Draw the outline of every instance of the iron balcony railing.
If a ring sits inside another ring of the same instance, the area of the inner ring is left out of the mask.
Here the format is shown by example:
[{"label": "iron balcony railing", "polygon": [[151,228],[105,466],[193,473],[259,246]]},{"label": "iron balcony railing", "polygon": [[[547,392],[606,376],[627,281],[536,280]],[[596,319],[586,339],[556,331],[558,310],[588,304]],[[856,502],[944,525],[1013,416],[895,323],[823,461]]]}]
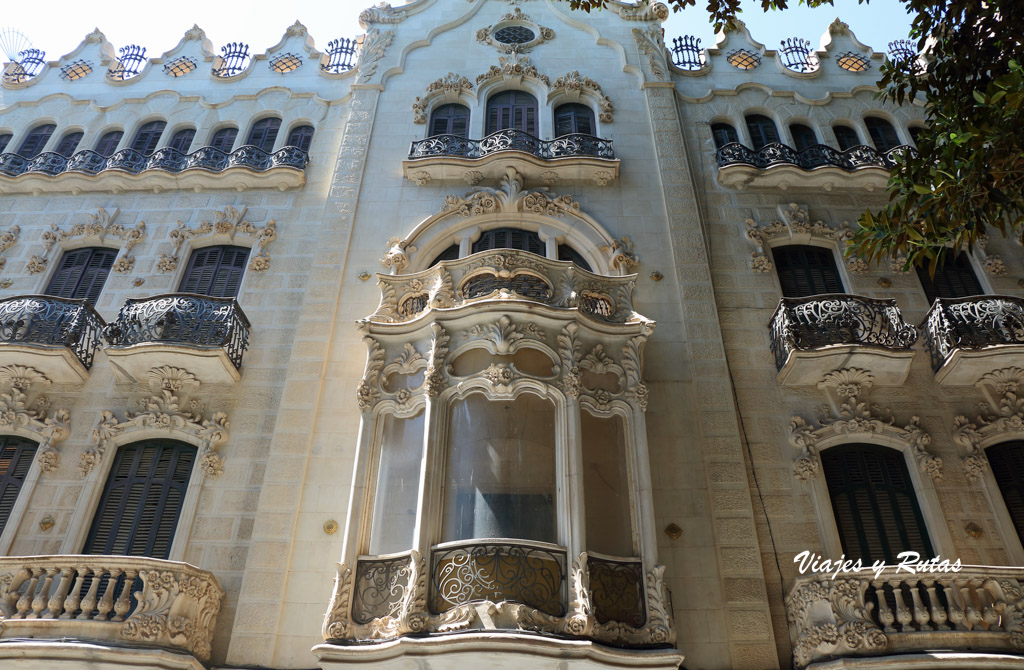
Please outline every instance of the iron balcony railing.
[{"label": "iron balcony railing", "polygon": [[80,151],[69,157],[53,152],[45,152],[30,160],[14,153],[0,154],[0,175],[15,177],[31,173],[40,173],[53,176],[65,173],[81,173],[93,175],[109,170],[138,174],[152,169],[174,173],[195,169],[217,172],[236,167],[242,167],[261,172],[271,169],[281,167],[303,170],[309,161],[307,152],[293,146],[286,146],[275,152],[266,152],[256,146],[245,145],[229,153],[212,147],[202,147],[191,153],[185,154],[172,148],[161,148],[151,154],[143,154],[132,149],[123,149],[107,157],[91,150]]},{"label": "iron balcony railing", "polygon": [[509,151],[519,151],[546,159],[587,156],[610,159],[615,159],[612,141],[585,134],[570,134],[551,140],[542,140],[525,132],[509,129],[493,133],[479,140],[469,139],[455,135],[439,135],[413,142],[409,154],[410,159],[440,156],[450,156],[468,158],[481,158],[498,152]]},{"label": "iron balcony railing", "polygon": [[1024,344],[1024,299],[1010,296],[997,296],[988,295],[949,299],[937,298],[922,324],[925,345],[930,355],[933,370],[938,371],[954,351],[960,349],[979,349],[995,345]]},{"label": "iron balcony railing", "polygon": [[867,167],[879,167],[890,169],[897,165],[900,157],[905,153],[916,154],[916,149],[907,145],[902,145],[886,151],[881,151],[866,145],[858,145],[843,151],[821,144],[815,145],[800,151],[781,143],[770,143],[758,150],[751,149],[739,143],[733,142],[718,148],[716,157],[718,166],[722,168],[734,165],[746,165],[759,168],[766,168],[778,165],[791,165],[806,170],[828,167],[836,167],[849,171]]},{"label": "iron balcony railing", "polygon": [[814,350],[835,345],[863,345],[881,347],[893,350],[908,350],[917,339],[918,330],[905,322],[894,299],[877,299],[845,294],[825,294],[798,298],[782,298],[770,322],[771,347],[777,370],[783,368],[791,352],[796,351]]},{"label": "iron balcony railing", "polygon": [[67,347],[72,351],[86,369],[91,368],[96,350],[100,343],[100,335],[106,323],[85,300],[74,300],[42,295],[24,295],[0,300],[0,343],[25,344],[46,347]]},{"label": "iron balcony railing", "polygon": [[162,295],[141,299],[128,299],[116,318],[103,332],[103,337],[110,346],[128,346],[148,343],[179,344],[191,347],[222,348],[236,369],[241,368],[243,354],[248,347],[250,322],[234,298],[217,298],[195,294],[179,293]]}]

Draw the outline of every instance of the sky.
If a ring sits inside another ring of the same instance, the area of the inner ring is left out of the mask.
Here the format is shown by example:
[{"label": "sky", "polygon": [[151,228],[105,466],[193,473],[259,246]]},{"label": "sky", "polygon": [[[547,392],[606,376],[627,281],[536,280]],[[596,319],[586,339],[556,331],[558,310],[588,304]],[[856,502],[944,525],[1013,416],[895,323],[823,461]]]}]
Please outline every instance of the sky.
[{"label": "sky", "polygon": [[[47,0],[46,5],[9,0],[0,16],[0,43],[5,29],[15,29],[26,35],[34,47],[45,50],[47,60],[55,60],[76,48],[86,35],[98,26],[115,48],[131,43],[147,47],[147,56],[157,57],[175,46],[186,31],[196,23],[205,30],[216,51],[227,42],[248,42],[253,53],[261,53],[279,41],[287,27],[297,19],[307,26],[319,49],[325,48],[328,41],[341,37],[352,37],[362,32],[357,20],[359,12],[378,0],[256,0],[200,2],[181,0],[168,4],[155,2],[110,5],[111,11],[89,11],[84,8],[105,6],[84,4],[79,0]],[[871,0],[870,5],[857,3],[853,0],[836,0],[836,6],[813,9],[798,5],[783,12],[763,13],[759,1],[744,0],[742,18],[747,24],[754,39],[774,49],[784,37],[807,38],[816,48],[829,23],[838,16],[848,24],[861,42],[883,52],[890,41],[906,37],[910,22],[902,3],[895,0]],[[676,36],[688,34],[700,37],[704,47],[714,46],[715,38],[701,0],[697,0],[697,7],[673,14],[665,24],[666,42]],[[395,7],[405,3],[401,0],[391,0]]]}]

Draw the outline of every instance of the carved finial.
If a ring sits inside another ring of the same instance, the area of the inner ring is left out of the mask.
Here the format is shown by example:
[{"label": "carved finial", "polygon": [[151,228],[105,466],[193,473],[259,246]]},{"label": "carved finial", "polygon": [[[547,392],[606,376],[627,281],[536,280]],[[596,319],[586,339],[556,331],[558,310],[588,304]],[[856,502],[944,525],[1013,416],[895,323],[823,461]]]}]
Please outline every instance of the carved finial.
[{"label": "carved finial", "polygon": [[192,28],[187,31],[184,35],[184,39],[187,41],[200,41],[205,40],[206,36],[205,32],[195,23]]},{"label": "carved finial", "polygon": [[296,20],[292,25],[288,27],[285,33],[286,37],[292,37],[305,36],[309,33],[307,29],[300,21]]},{"label": "carved finial", "polygon": [[97,26],[94,31],[90,33],[86,36],[84,41],[89,44],[100,44],[106,41],[105,35],[104,35]]}]

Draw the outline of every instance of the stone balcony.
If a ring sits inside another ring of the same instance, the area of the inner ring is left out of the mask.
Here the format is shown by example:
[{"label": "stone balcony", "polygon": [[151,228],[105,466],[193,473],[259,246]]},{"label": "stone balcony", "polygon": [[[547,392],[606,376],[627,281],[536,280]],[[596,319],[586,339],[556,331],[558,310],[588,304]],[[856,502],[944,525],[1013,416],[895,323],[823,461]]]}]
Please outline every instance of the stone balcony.
[{"label": "stone balcony", "polygon": [[[73,667],[108,667],[119,666],[201,669],[210,656],[212,637],[224,592],[212,574],[184,563],[137,557],[83,555],[0,557],[0,663],[32,668]],[[73,647],[71,654],[62,655],[61,647]],[[85,653],[83,641],[93,642]]]},{"label": "stone balcony", "polygon": [[618,177],[620,160],[615,157],[612,141],[585,134],[570,134],[551,140],[542,140],[519,130],[501,130],[478,140],[467,139],[456,135],[440,135],[413,142],[407,160],[402,163],[406,177],[422,185],[434,180],[465,180],[473,183],[504,178],[507,168],[512,167],[529,180],[543,183],[588,181],[602,186]]},{"label": "stone balcony", "polygon": [[423,272],[401,275],[377,275],[382,291],[381,303],[368,321],[382,323],[400,323],[414,320],[430,309],[455,309],[488,301],[513,301],[538,303],[561,309],[575,309],[589,317],[603,322],[624,323],[635,318],[632,299],[636,276],[618,277],[599,275],[583,269],[568,261],[555,261],[529,252],[507,249],[496,249],[477,253],[461,259],[441,262]]},{"label": "stone balcony", "polygon": [[55,192],[114,192],[146,190],[159,191],[173,189],[220,189],[275,188],[285,190],[305,184],[305,168],[309,161],[307,152],[290,145],[270,154],[254,146],[242,146],[229,153],[207,146],[186,155],[172,148],[162,148],[146,156],[132,149],[123,149],[106,158],[93,150],[82,150],[68,157],[52,152],[45,152],[29,160],[13,152],[0,154],[0,194]]},{"label": "stone balcony", "polygon": [[870,146],[861,145],[842,151],[820,144],[799,151],[782,143],[770,143],[757,151],[735,142],[721,147],[716,154],[719,184],[731,188],[758,188],[846,190],[884,190],[888,182],[890,171],[903,153],[915,151],[911,146],[900,146],[883,153]]},{"label": "stone balcony", "polygon": [[17,365],[32,367],[40,372],[52,383],[83,383],[88,377],[105,323],[92,307],[83,300],[72,300],[43,295],[24,295],[0,300],[0,366]]},{"label": "stone balcony", "polygon": [[786,597],[785,603],[793,648],[794,664],[797,669],[862,667],[867,668],[1024,668],[1024,616],[1024,569],[966,565],[960,572],[910,574],[890,566],[876,579],[874,573],[866,570],[849,576],[813,575],[798,577]]},{"label": "stone balcony", "polygon": [[936,380],[941,385],[974,385],[986,374],[999,369],[1011,367],[1024,367],[1024,298],[986,295],[952,299],[937,298],[922,324],[925,346],[929,353]]},{"label": "stone balcony", "polygon": [[188,370],[205,384],[232,383],[239,381],[243,354],[248,347],[250,322],[235,299],[180,293],[160,295],[148,298],[127,300],[116,319],[106,327],[103,336],[108,345],[104,350],[119,377],[129,381],[145,381],[150,369],[169,366]]},{"label": "stone balcony", "polygon": [[911,348],[917,337],[917,329],[905,322],[894,299],[883,300],[845,294],[824,294],[815,296],[782,299],[769,324],[772,351],[778,373],[777,381],[784,386],[806,386],[818,384],[829,371],[844,368],[858,368],[872,373],[876,385],[901,385],[907,378],[914,353]]}]

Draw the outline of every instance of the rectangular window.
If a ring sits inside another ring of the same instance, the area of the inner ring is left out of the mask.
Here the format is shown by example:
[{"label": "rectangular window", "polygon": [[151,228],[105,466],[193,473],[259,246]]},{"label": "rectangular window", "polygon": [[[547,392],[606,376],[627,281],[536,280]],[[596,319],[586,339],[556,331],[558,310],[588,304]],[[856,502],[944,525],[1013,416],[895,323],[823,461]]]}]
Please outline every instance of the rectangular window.
[{"label": "rectangular window", "polygon": [[376,555],[395,553],[411,549],[413,540],[419,496],[419,482],[424,440],[424,414],[422,411],[414,417],[402,419],[389,415],[385,417],[381,446],[381,451],[369,545],[369,554]]},{"label": "rectangular window", "polygon": [[250,249],[242,247],[222,246],[200,248],[192,252],[189,263],[179,287],[179,292],[200,294],[212,297],[237,297]]},{"label": "rectangular window", "polygon": [[586,545],[588,550],[618,557],[630,557],[634,555],[631,503],[629,489],[629,467],[626,457],[625,430],[622,417],[616,415],[609,417],[597,417],[584,410],[581,414],[581,430],[583,450],[583,472],[586,522]]},{"label": "rectangular window", "polygon": [[25,439],[11,436],[1,436],[0,441],[0,533],[2,533],[11,514],[22,486],[33,461],[38,445]]},{"label": "rectangular window", "polygon": [[69,251],[63,254],[58,268],[55,272],[46,290],[46,294],[67,299],[84,299],[90,304],[94,304],[98,299],[118,251],[114,249],[102,248],[86,248]]}]

